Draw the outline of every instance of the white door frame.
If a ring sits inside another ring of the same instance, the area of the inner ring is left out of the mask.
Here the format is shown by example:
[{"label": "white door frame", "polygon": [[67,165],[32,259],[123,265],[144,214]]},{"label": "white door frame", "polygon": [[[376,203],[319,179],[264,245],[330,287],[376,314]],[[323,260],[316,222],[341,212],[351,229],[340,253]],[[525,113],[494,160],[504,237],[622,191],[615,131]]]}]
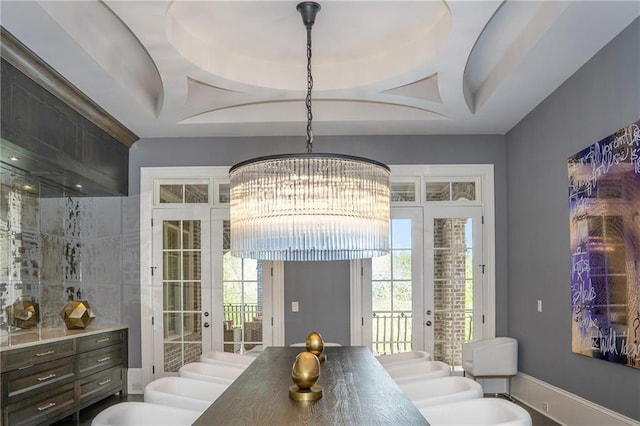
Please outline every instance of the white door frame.
[{"label": "white door frame", "polygon": [[[143,386],[153,380],[154,353],[153,348],[153,319],[151,270],[152,264],[152,240],[151,217],[154,206],[154,182],[159,179],[198,179],[207,178],[211,179],[213,192],[210,198],[213,202],[216,198],[218,181],[228,182],[228,167],[211,166],[213,167],[141,167],[140,180],[140,251],[141,343],[141,381]],[[394,165],[390,166],[392,179],[418,180],[418,201],[422,204],[424,197],[424,177],[462,177],[467,176],[480,178],[479,194],[483,210],[484,224],[483,252],[485,257],[485,285],[483,298],[485,305],[485,319],[482,336],[486,338],[495,335],[495,221],[494,176],[493,165]],[[363,315],[367,315],[367,305],[362,303],[364,298],[370,299],[371,275],[370,261],[352,261],[351,288],[352,301],[351,326],[351,343],[369,345],[363,340],[367,335],[367,331],[362,329]],[[273,345],[284,345],[284,305],[283,264],[279,262],[273,262]],[[359,304],[353,295],[361,298]],[[369,332],[367,341],[371,341]],[[370,300],[368,314],[370,314]]]},{"label": "white door frame", "polygon": [[[212,303],[211,288],[206,284],[212,280],[210,244],[211,230],[209,216],[209,208],[205,206],[185,206],[181,208],[163,209],[153,209],[153,252],[156,256],[154,263],[154,270],[152,274],[152,285],[154,320],[154,332],[158,334],[154,336],[154,356],[158,367],[153,374],[157,378],[168,375],[176,375],[177,373],[166,373],[163,368],[164,360],[164,324],[163,305],[164,301],[163,272],[163,222],[169,220],[197,220],[201,222],[201,280],[201,311],[211,313],[212,309]],[[201,317],[202,352],[204,353],[212,350],[212,335],[205,329],[211,327],[212,323],[211,318]]]},{"label": "white door frame", "polygon": [[[428,309],[434,314],[423,317],[423,322],[432,321],[432,326],[424,328],[424,339],[425,345],[423,350],[433,354],[435,319],[435,313],[433,296],[429,301],[429,296],[434,294],[434,258],[435,248],[433,244],[433,233],[434,227],[430,223],[435,218],[471,218],[473,226],[472,245],[474,249],[473,258],[473,287],[474,313],[483,317],[485,305],[482,299],[484,292],[484,283],[482,270],[484,263],[482,253],[477,257],[477,251],[482,251],[482,226],[481,222],[482,210],[481,206],[448,206],[446,207],[433,207],[425,211],[424,220],[424,230],[425,234],[424,243],[424,304],[423,315]],[[483,328],[481,319],[474,318],[473,325],[473,332],[474,340],[482,338]]]},{"label": "white door frame", "polygon": [[[490,164],[463,164],[459,165],[390,165],[392,182],[416,182],[416,199],[412,202],[391,203],[392,205],[423,206],[427,210],[433,205],[447,206],[465,205],[481,207],[483,220],[482,229],[483,236],[482,243],[483,263],[485,267],[482,290],[483,310],[485,317],[479,333],[475,334],[476,338],[487,338],[495,336],[495,207],[494,166]],[[363,329],[365,315],[371,316],[371,261],[368,261],[369,269],[360,267],[368,265],[366,260],[360,263],[352,262],[351,283],[351,344],[371,346],[371,331]],[[476,180],[478,184],[476,188],[477,194],[477,200],[472,202],[444,202],[440,203],[426,202],[426,184],[427,180],[448,179],[454,178],[458,179],[467,177]]]}]

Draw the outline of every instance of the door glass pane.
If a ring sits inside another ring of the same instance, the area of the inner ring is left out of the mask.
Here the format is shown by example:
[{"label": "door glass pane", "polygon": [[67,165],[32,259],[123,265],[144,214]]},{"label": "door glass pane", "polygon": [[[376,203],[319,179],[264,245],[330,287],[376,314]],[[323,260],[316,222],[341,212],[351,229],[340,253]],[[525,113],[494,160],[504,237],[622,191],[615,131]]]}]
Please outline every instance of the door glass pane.
[{"label": "door glass pane", "polygon": [[383,281],[377,281],[372,284],[372,307],[374,312],[380,311],[384,311],[386,312],[391,311],[391,283]]},{"label": "door glass pane", "polygon": [[180,297],[181,293],[180,288],[181,287],[179,282],[164,282],[163,285],[164,289],[163,300],[163,310],[168,311],[179,310],[181,305],[181,299]]},{"label": "door glass pane", "polygon": [[200,249],[201,232],[200,225],[200,221],[194,221],[188,220],[183,222],[183,249]]},{"label": "door glass pane", "polygon": [[412,271],[412,261],[411,256],[412,254],[410,250],[394,250],[392,255],[393,263],[393,280],[410,280]]},{"label": "door glass pane", "polygon": [[201,319],[200,313],[184,313],[183,316],[183,341],[194,341],[198,342],[202,340]]},{"label": "door glass pane", "polygon": [[394,281],[393,304],[396,310],[403,311],[410,311],[412,307],[412,301],[411,297],[412,291],[412,285],[411,281]]},{"label": "door glass pane", "polygon": [[391,279],[391,255],[384,255],[372,259],[372,278],[377,281],[378,280],[387,280]]},{"label": "door glass pane", "polygon": [[473,303],[473,273],[472,218],[436,218],[433,222],[434,231],[433,278],[434,334],[434,359],[442,361],[454,366],[461,365],[461,347],[464,342],[472,339]]},{"label": "door glass pane", "polygon": [[163,253],[163,280],[180,280],[181,276],[180,259],[181,259],[180,252],[176,251],[167,251]]},{"label": "door glass pane", "polygon": [[199,362],[200,358],[202,354],[202,343],[185,343],[183,346],[183,352],[184,364],[195,362]]},{"label": "door glass pane", "polygon": [[201,266],[200,251],[185,251],[181,254],[183,254],[183,280],[201,280]]},{"label": "door glass pane", "polygon": [[372,259],[372,339],[373,351],[378,354],[393,353],[411,350],[412,313],[412,219],[394,218],[391,221],[391,249],[389,255]]},{"label": "door glass pane", "polygon": [[180,338],[182,331],[181,316],[177,313],[164,313],[164,339],[167,341],[173,341],[180,340]]},{"label": "door glass pane", "polygon": [[476,199],[475,182],[452,182],[452,201],[472,201]]},{"label": "door glass pane", "polygon": [[182,365],[189,362],[198,361],[194,354],[202,353],[202,328],[201,257],[201,221],[185,220],[169,220],[163,222],[163,294],[164,362],[165,372],[177,372]]},{"label": "door glass pane", "polygon": [[165,221],[163,231],[163,249],[166,250],[175,249],[179,249],[181,243],[179,231],[179,221]]},{"label": "door glass pane", "polygon": [[168,343],[164,342],[164,372],[177,372],[182,365],[182,344]]},{"label": "door glass pane", "polygon": [[433,222],[433,231],[434,237],[433,244],[435,248],[451,247],[452,239],[450,234],[451,230],[450,219],[442,219],[436,218]]},{"label": "door glass pane", "polygon": [[230,201],[230,184],[221,184],[218,186],[219,194],[219,200],[218,198],[219,203],[224,204],[228,204]]},{"label": "door glass pane", "polygon": [[426,185],[426,201],[450,201],[450,182],[428,182]]},{"label": "door glass pane", "polygon": [[183,285],[183,298],[184,302],[183,311],[201,311],[201,284],[198,280],[198,282],[185,282]]},{"label": "door glass pane", "polygon": [[185,203],[208,203],[208,184],[195,184],[193,185],[185,185]]},{"label": "door glass pane", "polygon": [[415,182],[391,182],[391,202],[414,202],[416,197],[415,196]]},{"label": "door glass pane", "polygon": [[229,220],[224,220],[223,225],[223,293],[224,321],[224,351],[239,353],[257,353],[262,349],[263,335],[263,296],[262,273],[262,262],[252,259],[242,259],[231,256],[228,243],[230,236]]},{"label": "door glass pane", "polygon": [[183,185],[160,185],[159,192],[159,198],[160,203],[182,203],[183,199]]}]

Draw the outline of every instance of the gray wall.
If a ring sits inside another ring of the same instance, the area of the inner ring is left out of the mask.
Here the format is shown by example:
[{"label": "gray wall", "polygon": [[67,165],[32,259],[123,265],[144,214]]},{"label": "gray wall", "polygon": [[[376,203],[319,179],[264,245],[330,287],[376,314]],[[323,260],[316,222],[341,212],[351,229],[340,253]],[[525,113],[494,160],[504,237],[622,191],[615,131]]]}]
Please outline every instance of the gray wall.
[{"label": "gray wall", "polygon": [[[506,160],[505,137],[498,135],[450,135],[444,136],[400,136],[314,137],[315,152],[332,152],[364,156],[390,164],[494,164],[496,213],[496,335],[507,335],[507,282],[506,249],[507,230],[506,197]],[[223,138],[168,138],[142,139],[135,143],[130,150],[129,187],[129,204],[139,203],[140,181],[140,167],[179,166],[228,166],[253,157],[278,153],[301,152],[305,149],[304,127],[301,127],[301,137]],[[327,311],[327,316],[336,315],[345,308],[333,304]],[[133,335],[140,337],[140,324],[128,323]],[[139,211],[132,212],[133,216],[126,218],[128,222],[139,223]],[[131,340],[131,351],[140,351],[140,343]],[[140,367],[139,363],[130,366]],[[290,312],[290,301],[287,307]]]},{"label": "gray wall", "polygon": [[[571,316],[567,157],[640,118],[640,19],[636,21],[594,57],[507,134],[508,186],[508,243],[509,313],[508,334],[520,341],[519,370],[528,374],[640,421],[640,370],[578,355],[571,352]],[[536,313],[537,299],[543,299],[543,313]]]},{"label": "gray wall", "polygon": [[[449,135],[445,136],[398,136],[314,137],[315,152],[332,152],[364,156],[390,164],[494,164],[496,213],[496,335],[507,335],[507,293],[506,244],[507,235],[506,220],[506,160],[505,137],[498,135]],[[301,152],[305,149],[304,127],[301,127],[301,137],[223,138],[169,138],[143,139],[135,143],[130,150],[130,197],[138,201],[140,188],[140,167],[177,166],[228,166],[253,157],[278,153]],[[333,315],[343,308],[334,306],[328,315]]]},{"label": "gray wall", "polygon": [[[350,261],[335,261],[333,262],[286,262],[284,266],[285,332],[285,345],[305,341],[307,335],[313,331],[319,332],[325,341],[338,343],[344,345],[350,345]],[[299,304],[299,312],[292,312],[291,305],[296,300]]]}]

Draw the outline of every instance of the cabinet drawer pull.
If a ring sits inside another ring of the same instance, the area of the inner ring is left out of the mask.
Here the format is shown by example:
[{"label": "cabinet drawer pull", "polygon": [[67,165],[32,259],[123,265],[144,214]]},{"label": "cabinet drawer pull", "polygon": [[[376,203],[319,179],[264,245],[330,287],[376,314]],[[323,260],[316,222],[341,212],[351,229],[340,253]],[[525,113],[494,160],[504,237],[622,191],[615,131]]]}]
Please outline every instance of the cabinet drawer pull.
[{"label": "cabinet drawer pull", "polygon": [[36,353],[35,355],[36,357],[40,357],[53,354],[55,353],[55,350],[51,350],[41,353]]},{"label": "cabinet drawer pull", "polygon": [[97,338],[96,343],[100,343],[109,341],[110,339],[110,337],[106,337],[104,338],[98,339]]},{"label": "cabinet drawer pull", "polygon": [[98,381],[99,386],[102,386],[111,382],[113,380],[109,379],[106,379],[106,380],[99,382]]},{"label": "cabinet drawer pull", "polygon": [[57,404],[54,402],[49,402],[48,404],[41,406],[37,408],[38,411],[42,411],[46,410],[55,406]]},{"label": "cabinet drawer pull", "polygon": [[18,370],[22,370],[27,369],[33,367],[33,364],[25,366],[23,366],[18,368]]},{"label": "cabinet drawer pull", "polygon": [[97,359],[97,362],[100,363],[110,360],[111,358],[110,356],[107,356]]},{"label": "cabinet drawer pull", "polygon": [[57,377],[55,373],[52,373],[46,376],[37,378],[37,380],[41,382],[44,381]]}]

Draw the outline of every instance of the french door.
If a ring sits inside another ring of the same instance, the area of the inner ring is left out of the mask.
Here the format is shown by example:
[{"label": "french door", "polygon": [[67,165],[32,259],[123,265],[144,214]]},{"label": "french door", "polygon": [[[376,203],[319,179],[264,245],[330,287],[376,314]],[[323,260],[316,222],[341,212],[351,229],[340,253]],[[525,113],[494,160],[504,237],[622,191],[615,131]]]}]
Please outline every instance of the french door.
[{"label": "french door", "polygon": [[[428,350],[436,357],[456,365],[462,341],[493,336],[495,332],[494,316],[495,278],[493,268],[495,252],[494,230],[493,168],[489,165],[448,165],[412,166],[392,166],[392,247],[389,256],[352,262],[352,344],[372,345],[377,353],[390,353],[411,350]],[[142,384],[162,375],[176,374],[182,364],[198,359],[201,353],[213,350],[254,353],[265,345],[284,343],[284,268],[282,262],[258,262],[231,258],[228,249],[229,184],[227,167],[203,167],[169,168],[160,167],[141,169],[141,328]],[[446,305],[447,295],[457,303]]]},{"label": "french door", "polygon": [[272,311],[273,297],[272,272],[272,262],[237,258],[230,255],[230,222],[228,209],[213,209],[211,210],[214,285],[213,292],[215,322],[222,325],[214,330],[214,350],[237,353],[258,355],[264,346],[272,343],[272,319],[274,315]]},{"label": "french door", "polygon": [[153,213],[152,240],[153,248],[152,286],[154,311],[154,374],[158,377],[165,375],[175,375],[181,366],[189,362],[198,361],[202,353],[212,349],[211,320],[211,253],[210,248],[211,234],[208,208],[194,206],[188,208],[172,209],[156,209]]},{"label": "french door", "polygon": [[423,313],[425,350],[431,353],[436,360],[443,361],[455,367],[461,365],[461,356],[462,344],[481,337],[484,318],[483,305],[484,284],[483,275],[484,266],[482,244],[482,207],[466,206],[433,207],[426,210],[424,226],[425,232],[425,267],[424,306]]},{"label": "french door", "polygon": [[381,354],[403,352],[424,347],[424,337],[423,322],[420,317],[423,307],[423,207],[393,207],[391,211],[391,237],[390,254],[371,259],[372,276],[371,287],[371,326],[372,330],[371,337],[372,349],[374,353]]},{"label": "french door", "polygon": [[475,206],[431,206],[427,208],[419,207],[393,207],[391,215],[391,249],[388,255],[372,259],[371,308],[372,350],[376,353],[394,353],[415,350],[423,350],[432,354],[434,358],[456,366],[461,365],[461,348],[463,343],[481,335],[483,320],[483,303],[482,208]]}]

